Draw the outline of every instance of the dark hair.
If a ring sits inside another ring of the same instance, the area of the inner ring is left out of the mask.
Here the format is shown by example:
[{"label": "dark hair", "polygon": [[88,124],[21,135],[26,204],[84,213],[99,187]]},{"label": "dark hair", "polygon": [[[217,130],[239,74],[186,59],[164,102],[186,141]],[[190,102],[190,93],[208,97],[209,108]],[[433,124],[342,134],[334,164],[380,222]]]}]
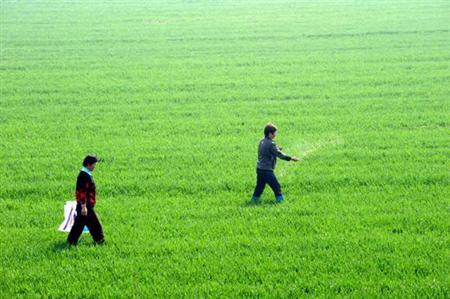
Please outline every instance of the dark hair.
[{"label": "dark hair", "polygon": [[85,166],[85,167],[89,165],[91,165],[97,162],[98,160],[96,156],[91,154],[89,154],[84,158],[83,162],[83,166]]},{"label": "dark hair", "polygon": [[277,132],[277,127],[273,124],[272,123],[268,123],[265,127],[264,130],[264,134],[266,138],[267,136],[268,138],[269,134],[273,134],[276,130]]}]

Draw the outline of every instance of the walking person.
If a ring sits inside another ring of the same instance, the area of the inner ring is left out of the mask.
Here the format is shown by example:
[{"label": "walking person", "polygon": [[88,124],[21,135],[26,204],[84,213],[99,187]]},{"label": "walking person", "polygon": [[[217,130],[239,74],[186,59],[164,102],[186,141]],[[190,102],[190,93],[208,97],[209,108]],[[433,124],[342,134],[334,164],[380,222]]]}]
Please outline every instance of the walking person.
[{"label": "walking person", "polygon": [[87,155],[84,159],[82,168],[77,179],[75,195],[77,203],[76,209],[77,213],[74,224],[69,234],[67,241],[69,245],[76,245],[80,236],[82,233],[85,226],[87,226],[96,244],[104,244],[104,238],[102,226],[98,217],[94,209],[96,202],[96,188],[95,183],[92,177],[92,173],[96,167],[97,159],[95,155]]},{"label": "walking person", "polygon": [[276,167],[277,158],[288,161],[292,161],[296,162],[300,159],[298,157],[285,155],[277,145],[274,140],[277,134],[277,127],[271,123],[268,123],[264,129],[264,138],[259,142],[257,167],[256,171],[257,175],[257,180],[255,189],[251,201],[252,203],[256,203],[259,199],[264,190],[266,184],[268,184],[274,192],[277,204],[283,202],[284,196],[281,190],[281,187],[274,173],[275,165]]}]

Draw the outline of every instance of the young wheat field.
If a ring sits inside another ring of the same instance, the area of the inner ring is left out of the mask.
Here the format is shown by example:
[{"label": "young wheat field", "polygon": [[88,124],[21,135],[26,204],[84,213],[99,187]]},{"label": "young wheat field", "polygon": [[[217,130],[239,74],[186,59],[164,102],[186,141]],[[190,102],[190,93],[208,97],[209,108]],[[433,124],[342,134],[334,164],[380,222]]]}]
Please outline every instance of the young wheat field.
[{"label": "young wheat field", "polygon": [[[301,1],[268,0],[222,1],[33,1],[0,0],[0,297],[100,298],[157,297],[185,298],[202,297],[249,298],[326,297],[401,298],[420,297],[449,298],[450,292],[450,2],[381,0]],[[95,247],[89,234],[84,233],[77,247],[66,247],[67,234],[58,231],[65,202],[74,199],[75,183],[85,154],[95,153],[102,159],[93,174],[97,187],[97,212],[102,221],[107,244]],[[259,204],[249,204],[256,181],[257,146],[268,121],[279,127],[277,142],[287,154],[302,158],[298,163],[279,161],[275,170],[286,198],[283,204],[276,204],[272,191],[267,187]]]}]

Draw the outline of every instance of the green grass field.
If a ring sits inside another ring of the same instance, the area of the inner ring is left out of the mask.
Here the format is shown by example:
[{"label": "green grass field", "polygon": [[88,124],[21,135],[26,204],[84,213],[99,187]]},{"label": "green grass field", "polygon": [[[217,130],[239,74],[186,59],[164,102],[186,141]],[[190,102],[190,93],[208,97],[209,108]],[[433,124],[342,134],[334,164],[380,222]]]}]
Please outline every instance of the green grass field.
[{"label": "green grass field", "polygon": [[[75,297],[82,298],[113,297],[326,297],[403,298],[420,297],[449,298],[450,287],[450,1],[175,1],[23,1],[1,0],[0,33],[0,297]],[[64,202],[73,199],[76,178],[84,155],[92,152],[104,159],[94,173],[98,191],[97,211],[102,220],[108,244],[94,247],[90,236],[85,234],[77,247],[65,248],[66,234],[56,231],[63,218]],[[286,153],[303,158],[298,164],[279,161],[276,171],[287,200],[278,206],[269,187],[258,205],[247,205],[254,188],[257,147],[264,125],[271,120],[280,128],[277,141]]]}]

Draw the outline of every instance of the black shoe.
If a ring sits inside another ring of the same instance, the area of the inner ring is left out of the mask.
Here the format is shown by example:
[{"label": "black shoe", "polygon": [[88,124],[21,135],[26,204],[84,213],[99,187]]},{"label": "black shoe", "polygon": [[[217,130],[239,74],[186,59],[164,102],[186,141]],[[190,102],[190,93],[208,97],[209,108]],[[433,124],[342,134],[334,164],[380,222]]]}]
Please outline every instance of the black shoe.
[{"label": "black shoe", "polygon": [[99,241],[95,241],[95,245],[105,245],[105,240],[103,239]]},{"label": "black shoe", "polygon": [[68,241],[66,243],[68,248],[69,247],[75,246],[78,244],[76,243],[72,243]]}]

